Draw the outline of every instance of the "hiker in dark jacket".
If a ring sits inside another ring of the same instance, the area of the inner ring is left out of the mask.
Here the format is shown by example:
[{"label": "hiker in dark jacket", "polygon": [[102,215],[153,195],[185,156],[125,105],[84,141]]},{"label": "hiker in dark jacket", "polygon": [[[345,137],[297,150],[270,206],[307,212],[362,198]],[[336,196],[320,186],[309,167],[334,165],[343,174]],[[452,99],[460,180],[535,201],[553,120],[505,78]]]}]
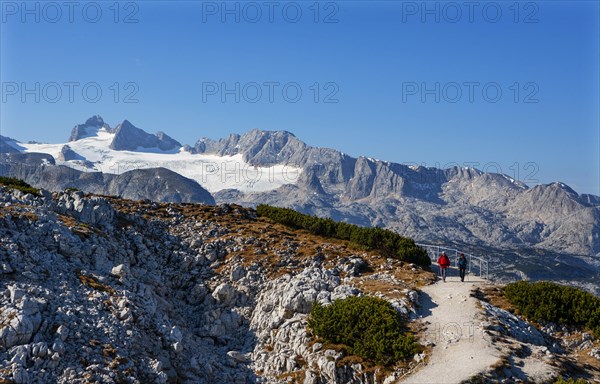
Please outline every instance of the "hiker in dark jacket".
[{"label": "hiker in dark jacket", "polygon": [[464,254],[465,253],[461,253],[458,260],[458,265],[461,282],[464,282],[467,266],[467,260]]},{"label": "hiker in dark jacket", "polygon": [[446,281],[447,269],[449,268],[450,264],[450,260],[446,254],[445,251],[443,251],[437,261],[440,268],[440,272],[443,280],[444,282]]}]

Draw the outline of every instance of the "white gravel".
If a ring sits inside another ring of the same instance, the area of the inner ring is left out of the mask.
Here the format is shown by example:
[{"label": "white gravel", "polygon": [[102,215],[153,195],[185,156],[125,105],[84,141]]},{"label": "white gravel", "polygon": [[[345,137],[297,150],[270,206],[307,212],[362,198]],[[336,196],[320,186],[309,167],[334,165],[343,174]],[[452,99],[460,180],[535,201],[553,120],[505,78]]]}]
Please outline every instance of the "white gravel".
[{"label": "white gravel", "polygon": [[448,277],[445,283],[441,281],[424,288],[421,297],[421,308],[419,314],[423,316],[422,320],[427,326],[425,340],[434,343],[428,363],[412,375],[399,382],[403,383],[421,383],[425,384],[438,383],[459,383],[487,369],[500,360],[500,353],[491,343],[488,336],[484,335],[482,324],[485,320],[477,299],[470,297],[470,293],[477,285],[485,281],[468,275],[467,282],[461,283],[458,277]]}]

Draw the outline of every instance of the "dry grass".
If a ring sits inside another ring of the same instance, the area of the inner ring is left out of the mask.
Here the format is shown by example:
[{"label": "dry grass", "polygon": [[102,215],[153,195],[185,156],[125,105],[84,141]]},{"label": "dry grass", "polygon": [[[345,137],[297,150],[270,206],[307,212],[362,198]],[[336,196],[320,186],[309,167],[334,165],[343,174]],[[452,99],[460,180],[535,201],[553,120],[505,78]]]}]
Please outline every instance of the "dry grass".
[{"label": "dry grass", "polygon": [[378,279],[374,276],[376,272],[367,272],[358,277],[353,278],[352,283],[358,287],[362,291],[369,294],[381,293],[389,299],[401,299],[406,297],[403,291],[407,290],[417,289],[423,286],[431,284],[435,281],[435,276],[430,272],[419,269],[413,271],[409,268],[402,267],[384,271],[396,279],[394,282]]},{"label": "dry grass", "polygon": [[14,204],[9,206],[0,208],[0,218],[5,218],[10,217],[22,220],[38,221],[39,217],[34,213],[29,211],[32,208],[22,204]]},{"label": "dry grass", "polygon": [[82,239],[88,238],[94,233],[98,234],[102,236],[106,236],[102,232],[96,229],[89,226],[88,224],[80,222],[71,216],[58,214],[60,215],[57,215],[58,219],[62,224],[66,226],[74,233]]},{"label": "dry grass", "polygon": [[[362,248],[347,241],[317,236],[305,230],[295,230],[261,217],[256,218],[252,210],[233,204],[228,205],[228,212],[223,214],[220,206],[186,203],[155,203],[147,201],[131,201],[105,196],[121,214],[136,214],[148,220],[170,220],[174,213],[182,216],[185,220],[210,222],[228,230],[227,234],[211,240],[230,240],[240,236],[247,238],[252,237],[256,239],[256,244],[240,245],[242,251],[226,256],[226,261],[232,257],[241,257],[243,265],[247,267],[257,262],[271,279],[289,273],[293,274],[311,263],[320,250],[324,258],[324,267],[331,268],[336,266],[341,258],[353,255],[358,255],[367,261],[372,270],[378,270],[379,266],[387,263],[387,258],[373,251],[367,252]],[[393,272],[396,277],[407,281],[408,285],[417,287],[430,284],[434,279],[434,275],[419,268],[414,272],[406,263],[404,268],[396,268]],[[293,260],[284,260],[279,253],[288,251],[293,253]],[[132,225],[126,218],[120,217],[120,227],[126,227]],[[225,262],[214,272],[227,273],[227,266]],[[263,249],[261,253],[255,252],[259,248]]]},{"label": "dry grass", "polygon": [[102,355],[105,357],[116,357],[117,352],[118,351],[109,344],[105,344],[103,347],[102,351]]},{"label": "dry grass", "polygon": [[[581,350],[573,348],[566,348],[566,353],[563,355],[557,355],[554,359],[555,365],[560,368],[563,374],[567,374],[575,378],[579,377],[586,378],[596,378],[600,377],[600,360],[589,356],[590,349],[600,347],[600,340],[595,340],[592,347]],[[478,298],[488,302],[497,307],[512,313],[516,313],[516,308],[508,300],[505,296],[502,290],[503,286],[495,285],[484,286],[484,287],[477,292]],[[574,340],[581,340],[582,336],[582,332],[575,332],[568,335],[558,331],[557,336],[562,342],[567,343]],[[539,328],[540,324],[530,323]]]},{"label": "dry grass", "polygon": [[500,373],[506,368],[510,368],[511,366],[511,357],[512,353],[517,353],[520,351],[514,350],[516,351],[512,351],[509,353],[504,353],[502,354],[497,362],[491,366],[490,365],[490,370],[499,374]]},{"label": "dry grass", "polygon": [[[0,321],[0,330],[8,326],[12,320],[16,317],[17,313],[16,311],[11,311],[1,323]],[[1,311],[0,313],[1,315]]]},{"label": "dry grass", "polygon": [[298,366],[302,368],[307,366],[307,363],[303,356],[299,355],[296,355],[295,357],[295,361]]},{"label": "dry grass", "polygon": [[88,286],[93,289],[98,291],[105,292],[111,295],[115,295],[116,291],[108,285],[99,282],[97,278],[91,275],[87,275],[82,273],[81,271],[77,271],[78,278],[82,284]]},{"label": "dry grass", "polygon": [[372,279],[368,278],[371,276],[364,276],[353,279],[353,283],[362,291],[367,294],[381,293],[390,299],[400,299],[406,297],[401,291],[408,288],[411,286],[405,285],[398,285],[385,281]]},{"label": "dry grass", "polygon": [[503,292],[503,286],[495,285],[486,285],[479,289],[478,289],[475,295],[479,298],[489,303],[494,306],[505,310],[511,313],[516,313],[516,307],[511,304],[506,297]]},{"label": "dry grass", "polygon": [[277,375],[276,378],[279,380],[285,381],[288,383],[299,384],[304,383],[305,377],[305,371],[303,370],[297,370],[295,371],[289,372],[282,374]]},{"label": "dry grass", "polygon": [[[592,346],[581,350],[573,348],[569,348],[566,356],[561,356],[557,362],[559,367],[564,371],[562,372],[574,377],[591,378],[589,377],[600,378],[600,360],[588,355],[593,348],[600,348],[600,340],[594,340]],[[573,340],[581,340],[582,336],[580,332],[576,332],[569,335],[560,334],[560,338],[567,343]]]},{"label": "dry grass", "polygon": [[366,359],[356,355],[348,355],[343,357],[335,364],[339,368],[344,366],[356,364],[360,364],[364,366],[370,364],[364,360]]},{"label": "dry grass", "polygon": [[115,369],[121,365],[123,365],[127,364],[128,361],[126,357],[120,356],[116,356],[111,362],[108,366],[111,369]]}]

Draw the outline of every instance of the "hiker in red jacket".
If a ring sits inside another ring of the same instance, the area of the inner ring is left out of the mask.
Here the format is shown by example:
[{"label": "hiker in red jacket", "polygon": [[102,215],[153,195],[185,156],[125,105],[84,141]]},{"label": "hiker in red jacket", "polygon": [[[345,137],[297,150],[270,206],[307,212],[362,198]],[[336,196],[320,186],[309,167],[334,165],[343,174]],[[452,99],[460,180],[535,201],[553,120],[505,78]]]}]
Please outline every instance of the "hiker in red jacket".
[{"label": "hiker in red jacket", "polygon": [[437,262],[440,268],[440,272],[443,280],[444,282],[446,281],[447,269],[449,268],[450,264],[450,260],[446,254],[444,250],[439,257]]}]

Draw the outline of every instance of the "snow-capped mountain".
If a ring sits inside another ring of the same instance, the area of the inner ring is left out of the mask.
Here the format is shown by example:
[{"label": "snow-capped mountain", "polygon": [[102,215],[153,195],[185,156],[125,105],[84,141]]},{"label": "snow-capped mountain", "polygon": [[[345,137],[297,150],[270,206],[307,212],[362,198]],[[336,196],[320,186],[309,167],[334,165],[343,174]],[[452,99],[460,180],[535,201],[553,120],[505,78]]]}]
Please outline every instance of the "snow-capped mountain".
[{"label": "snow-capped mountain", "polygon": [[[201,189],[208,190],[217,203],[229,202],[252,206],[261,203],[290,207],[304,212],[364,225],[376,225],[392,229],[423,242],[453,244],[467,247],[496,259],[499,267],[493,271],[505,276],[581,280],[597,279],[600,271],[600,197],[578,194],[562,182],[530,187],[505,175],[458,167],[443,169],[409,166],[364,157],[354,158],[334,149],[311,147],[289,132],[253,130],[243,135],[233,134],[222,140],[201,139],[193,145],[182,145],[165,134],[149,134],[126,121],[111,129],[98,115],[73,128],[69,142],[62,144],[28,144],[0,137],[3,173],[20,176],[30,183],[49,189],[60,189],[73,185],[83,190],[158,200],[194,201]],[[167,184],[174,194],[160,194],[143,184],[152,181],[139,176],[140,185],[114,179],[128,174],[161,167],[164,173],[149,177],[164,177],[165,172],[172,172]],[[183,193],[177,183],[194,181],[194,193]],[[110,178],[115,188],[101,189],[105,178]],[[69,169],[71,179],[66,180],[57,169]],[[129,195],[123,195],[126,184]]]},{"label": "snow-capped mountain", "polygon": [[56,165],[63,165],[84,172],[98,172],[119,175],[128,171],[141,169],[164,168],[196,181],[203,187],[212,193],[225,189],[235,189],[241,191],[266,191],[278,188],[297,179],[301,172],[300,168],[277,164],[270,166],[255,166],[244,160],[242,154],[209,154],[187,150],[181,144],[164,133],[150,134],[136,127],[126,119],[113,129],[99,116],[94,116],[82,124],[77,125],[73,128],[68,143],[60,144],[19,143],[13,140],[5,140],[8,151],[13,152],[50,154],[54,159]]}]

